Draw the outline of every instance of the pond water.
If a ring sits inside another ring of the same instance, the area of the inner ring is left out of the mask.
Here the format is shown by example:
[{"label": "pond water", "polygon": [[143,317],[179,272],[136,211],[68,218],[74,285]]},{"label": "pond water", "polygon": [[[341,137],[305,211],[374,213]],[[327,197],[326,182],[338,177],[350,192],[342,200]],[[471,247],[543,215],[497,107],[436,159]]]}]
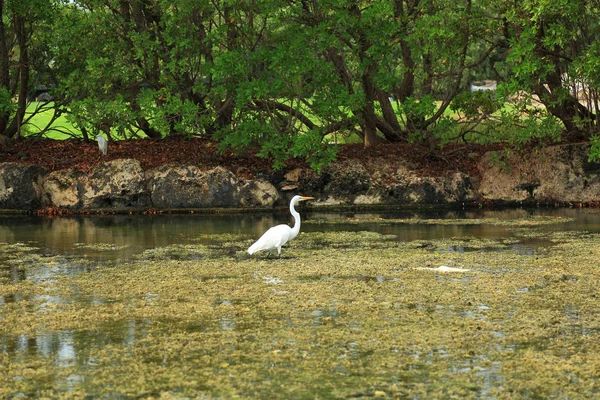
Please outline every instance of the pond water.
[{"label": "pond water", "polygon": [[[271,226],[281,223],[294,223],[288,213],[261,214],[244,214],[232,215],[208,214],[136,216],[111,215],[107,216],[79,216],[47,219],[34,217],[0,217],[0,243],[24,243],[33,245],[43,254],[60,254],[100,260],[127,258],[144,250],[176,244],[193,244],[198,242],[199,235],[239,234],[257,238]],[[471,223],[472,220],[484,220],[489,219],[510,220],[535,216],[544,216],[564,218],[566,222],[547,225],[548,230],[582,230],[594,232],[600,231],[600,211],[586,209],[519,209],[499,211],[443,211],[401,212],[395,210],[373,213],[331,213],[313,212],[303,213],[302,232],[331,231],[371,231],[389,235],[397,235],[397,240],[406,241],[475,236],[481,238],[496,239],[514,236],[514,232],[505,226],[489,223]],[[100,249],[90,246],[98,243],[114,245],[110,248]],[[465,221],[451,224],[436,223],[440,220]],[[412,219],[418,220],[415,224],[393,223]]]},{"label": "pond water", "polygon": [[270,226],[291,221],[288,213],[223,215],[98,216],[53,218],[0,217],[0,398],[51,397],[88,398],[446,398],[455,396],[477,398],[588,398],[600,394],[600,382],[594,373],[600,365],[600,298],[596,293],[600,277],[600,209],[519,209],[496,211],[387,211],[367,214],[351,212],[326,213],[300,209],[303,216],[302,234],[282,250],[282,257],[248,256],[244,250]]}]

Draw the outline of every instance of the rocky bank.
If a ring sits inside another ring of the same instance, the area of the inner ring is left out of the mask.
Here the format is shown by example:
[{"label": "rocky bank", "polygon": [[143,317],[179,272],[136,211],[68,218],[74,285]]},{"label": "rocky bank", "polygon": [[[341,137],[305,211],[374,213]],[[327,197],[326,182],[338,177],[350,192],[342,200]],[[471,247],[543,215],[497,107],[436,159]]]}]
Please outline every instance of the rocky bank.
[{"label": "rocky bank", "polygon": [[291,196],[298,193],[314,196],[313,207],[339,205],[367,206],[374,205],[473,205],[490,203],[546,203],[597,204],[600,200],[600,163],[590,163],[587,159],[587,144],[570,144],[510,153],[503,157],[496,152],[488,152],[478,159],[475,170],[470,173],[455,170],[429,176],[406,162],[388,163],[375,157],[367,160],[353,159],[339,161],[318,173],[306,167],[298,167],[283,171],[261,171],[254,174],[237,174],[221,165],[208,170],[198,165],[166,164],[155,168],[143,169],[139,161],[132,159],[118,159],[100,162],[85,172],[77,167],[50,171],[38,166],[12,162],[0,163],[0,209],[33,211],[53,209],[76,212],[90,212],[104,210],[173,210],[219,208],[269,208],[285,205]]}]

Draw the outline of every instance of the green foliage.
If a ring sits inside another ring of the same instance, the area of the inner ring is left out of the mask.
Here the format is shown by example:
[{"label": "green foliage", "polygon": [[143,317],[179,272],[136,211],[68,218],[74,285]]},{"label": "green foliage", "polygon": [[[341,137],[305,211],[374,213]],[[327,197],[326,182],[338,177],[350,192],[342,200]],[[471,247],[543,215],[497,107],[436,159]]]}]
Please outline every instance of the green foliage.
[{"label": "green foliage", "polygon": [[491,115],[501,109],[503,105],[497,98],[495,91],[483,91],[479,90],[474,92],[470,92],[466,91],[454,97],[454,98],[449,108],[454,112],[461,113],[467,118],[475,118],[482,115]]},{"label": "green foliage", "polygon": [[248,115],[238,124],[234,130],[218,132],[217,138],[220,142],[219,149],[222,153],[229,150],[238,155],[242,155],[250,149],[257,147],[257,156],[264,158],[269,158],[273,160],[273,168],[277,170],[283,168],[287,160],[291,158],[299,158],[304,159],[317,171],[334,160],[337,152],[337,147],[324,141],[322,132],[317,131],[309,131],[303,134],[282,136],[277,128],[272,124],[265,123],[257,119],[255,115]]},{"label": "green foliage", "polygon": [[11,94],[8,89],[9,88],[4,87],[0,87],[0,112],[11,115],[13,113],[16,107],[16,106],[12,99]]},{"label": "green foliage", "polygon": [[338,150],[338,146],[324,142],[322,133],[318,131],[309,131],[308,133],[297,136],[291,148],[291,156],[298,158],[304,158],[309,163],[311,167],[317,171],[334,161]]},{"label": "green foliage", "polygon": [[[220,141],[220,148],[242,153],[250,148],[273,161],[274,167],[281,169],[290,158],[303,158],[317,169],[335,159],[336,147],[330,145],[332,138],[360,137],[374,132],[390,141],[405,140],[436,146],[459,141],[487,143],[502,141],[518,147],[530,143],[544,145],[572,137],[596,138],[599,130],[595,109],[577,97],[585,92],[591,100],[600,98],[600,15],[594,3],[568,0],[507,2],[490,1],[401,1],[355,2],[344,0],[319,0],[308,2],[265,0],[238,2],[227,0],[153,0],[131,2],[115,0],[36,1],[3,3],[7,51],[0,59],[9,65],[10,81],[0,88],[0,113],[7,115],[6,133],[20,108],[13,100],[18,97],[19,57],[26,48],[30,52],[29,91],[42,84],[51,87],[56,111],[68,112],[69,124],[91,134],[106,130],[117,138],[182,136],[203,136]],[[469,92],[465,90],[473,78],[499,80],[498,92]],[[23,19],[27,41],[23,49],[16,45],[17,24]],[[35,134],[35,125],[23,129]]]},{"label": "green foliage", "polygon": [[401,105],[401,111],[406,115],[407,119],[416,120],[423,120],[431,116],[436,110],[436,103],[433,97],[429,95],[425,95],[420,99],[410,97],[405,100]]},{"label": "green foliage", "polygon": [[596,162],[600,161],[600,135],[593,135],[590,140],[591,144],[591,145],[588,156],[588,161],[591,162]]},{"label": "green foliage", "polygon": [[122,99],[116,99],[111,102],[99,102],[94,99],[88,98],[79,101],[75,101],[70,104],[71,111],[67,116],[67,121],[77,128],[89,130],[94,138],[106,125],[118,131],[117,138],[125,139],[130,137],[126,132],[134,124],[133,115],[128,104]]}]

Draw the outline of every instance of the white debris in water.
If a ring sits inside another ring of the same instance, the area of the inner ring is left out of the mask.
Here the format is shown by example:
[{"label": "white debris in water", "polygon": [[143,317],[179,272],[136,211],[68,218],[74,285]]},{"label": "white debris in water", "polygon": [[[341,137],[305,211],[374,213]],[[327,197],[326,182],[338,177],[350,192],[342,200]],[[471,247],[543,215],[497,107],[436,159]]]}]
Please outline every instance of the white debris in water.
[{"label": "white debris in water", "polygon": [[279,278],[270,276],[262,276],[263,279],[266,284],[279,284],[285,282]]},{"label": "white debris in water", "polygon": [[268,275],[262,275],[262,271],[255,271],[253,275],[253,279],[258,280],[262,280],[267,284],[271,284],[275,285],[280,284],[285,282],[280,278]]},{"label": "white debris in water", "polygon": [[417,269],[439,272],[452,272],[461,273],[468,272],[471,270],[469,269],[459,268],[442,265],[436,268],[427,267],[419,268]]}]

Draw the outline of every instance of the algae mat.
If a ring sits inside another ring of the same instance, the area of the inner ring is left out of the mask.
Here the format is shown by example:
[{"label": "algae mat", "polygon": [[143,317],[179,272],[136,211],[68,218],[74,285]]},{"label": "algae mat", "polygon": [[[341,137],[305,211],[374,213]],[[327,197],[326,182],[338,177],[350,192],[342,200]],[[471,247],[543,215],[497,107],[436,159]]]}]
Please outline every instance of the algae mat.
[{"label": "algae mat", "polygon": [[[97,263],[60,256],[41,256],[34,246],[0,244],[0,336],[0,398],[261,398],[579,398],[599,396],[600,384],[596,371],[600,370],[600,301],[597,288],[600,280],[600,237],[596,233],[539,231],[536,224],[514,223],[515,237],[489,240],[468,237],[402,242],[396,236],[369,232],[305,232],[283,250],[281,259],[248,256],[244,251],[251,242],[249,235],[198,236],[198,245],[177,245],[152,249],[119,263]],[[533,248],[522,245],[522,238],[542,238],[545,245]]]}]

